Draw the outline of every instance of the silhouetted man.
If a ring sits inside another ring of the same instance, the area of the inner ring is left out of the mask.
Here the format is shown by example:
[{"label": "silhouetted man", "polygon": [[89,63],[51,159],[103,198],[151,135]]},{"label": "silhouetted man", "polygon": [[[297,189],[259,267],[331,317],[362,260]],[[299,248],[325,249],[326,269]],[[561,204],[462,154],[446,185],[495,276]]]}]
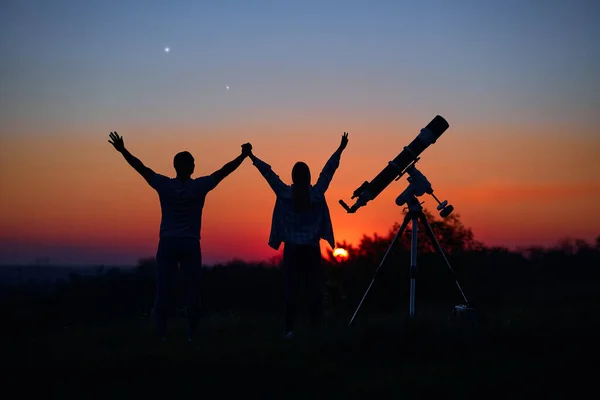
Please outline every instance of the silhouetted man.
[{"label": "silhouetted man", "polygon": [[115,132],[111,132],[109,141],[123,156],[128,163],[158,192],[162,215],[160,227],[160,238],[156,256],[157,268],[157,282],[155,304],[155,319],[156,329],[160,339],[166,341],[167,321],[167,314],[172,305],[174,277],[178,263],[184,276],[189,335],[189,341],[193,340],[197,330],[200,311],[199,289],[202,260],[200,244],[200,233],[203,207],[207,193],[216,187],[222,180],[239,167],[242,162],[250,153],[251,148],[250,144],[242,145],[242,154],[210,175],[191,179],[195,167],[193,155],[186,151],[176,154],[174,158],[174,167],[177,174],[176,178],[170,178],[156,173],[131,154],[125,147],[123,139]]},{"label": "silhouetted man", "polygon": [[311,176],[309,166],[303,162],[297,162],[292,169],[292,185],[285,184],[271,168],[271,166],[258,158],[250,151],[250,158],[276,195],[276,200],[272,217],[269,246],[276,250],[284,243],[282,270],[284,277],[285,315],[285,338],[292,338],[297,309],[300,304],[299,297],[301,285],[306,285],[311,322],[314,328],[320,321],[322,310],[321,306],[322,282],[320,239],[325,239],[331,247],[335,247],[334,234],[328,206],[326,201],[325,194],[340,163],[341,155],[348,143],[348,133],[343,133],[339,146],[326,163],[315,184],[311,186]]}]

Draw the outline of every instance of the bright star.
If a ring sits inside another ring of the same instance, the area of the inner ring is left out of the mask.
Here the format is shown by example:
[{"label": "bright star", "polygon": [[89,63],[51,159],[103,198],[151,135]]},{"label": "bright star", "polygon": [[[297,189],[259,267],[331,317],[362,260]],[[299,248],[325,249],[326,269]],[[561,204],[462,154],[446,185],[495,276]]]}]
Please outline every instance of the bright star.
[{"label": "bright star", "polygon": [[226,86],[226,90],[229,90],[229,86]]},{"label": "bright star", "polygon": [[165,47],[164,51],[167,53],[171,50],[170,49],[169,47]]}]

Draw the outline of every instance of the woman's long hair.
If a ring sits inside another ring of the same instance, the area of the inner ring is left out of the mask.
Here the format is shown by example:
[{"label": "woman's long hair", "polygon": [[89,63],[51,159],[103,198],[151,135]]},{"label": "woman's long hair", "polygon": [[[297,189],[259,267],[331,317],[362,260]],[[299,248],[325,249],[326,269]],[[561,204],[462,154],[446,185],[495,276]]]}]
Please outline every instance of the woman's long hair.
[{"label": "woman's long hair", "polygon": [[292,188],[292,198],[293,210],[296,212],[300,212],[307,211],[310,207],[310,183],[311,177],[309,168],[307,164],[303,162],[297,162],[292,169],[292,179],[293,183]]}]

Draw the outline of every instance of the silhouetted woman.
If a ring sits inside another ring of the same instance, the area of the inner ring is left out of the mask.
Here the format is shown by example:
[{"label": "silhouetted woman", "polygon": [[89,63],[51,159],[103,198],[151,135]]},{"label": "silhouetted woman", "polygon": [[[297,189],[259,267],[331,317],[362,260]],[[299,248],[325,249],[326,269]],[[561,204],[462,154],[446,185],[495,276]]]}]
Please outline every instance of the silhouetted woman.
[{"label": "silhouetted woman", "polygon": [[311,185],[311,177],[309,167],[303,162],[297,162],[292,169],[292,185],[290,186],[282,182],[269,165],[250,153],[253,163],[265,178],[277,196],[273,214],[270,235],[268,245],[276,250],[284,243],[283,264],[285,303],[285,334],[288,338],[293,336],[294,321],[299,303],[299,293],[301,285],[305,285],[308,301],[311,325],[316,326],[321,320],[321,287],[322,281],[320,239],[325,239],[333,249],[335,245],[333,230],[325,194],[339,164],[341,155],[348,142],[348,134],[344,133],[339,147],[326,163],[315,185]]}]

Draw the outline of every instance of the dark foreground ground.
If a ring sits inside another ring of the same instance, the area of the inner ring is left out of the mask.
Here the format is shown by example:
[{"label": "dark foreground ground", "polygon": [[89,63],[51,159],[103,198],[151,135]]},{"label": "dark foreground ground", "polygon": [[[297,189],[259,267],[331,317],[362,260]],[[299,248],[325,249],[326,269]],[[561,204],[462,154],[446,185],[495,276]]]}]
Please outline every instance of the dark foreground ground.
[{"label": "dark foreground ground", "polygon": [[156,343],[151,323],[148,319],[107,322],[94,325],[68,326],[51,332],[22,334],[17,338],[3,340],[4,388],[15,384],[21,396],[32,390],[46,398],[71,395],[78,398],[141,396],[164,394],[200,398],[271,398],[282,399],[422,397],[429,394],[453,398],[463,397],[491,398],[500,395],[577,397],[597,385],[600,362],[597,351],[600,326],[596,307],[583,312],[557,307],[550,310],[513,310],[509,313],[490,314],[476,324],[450,318],[450,312],[424,315],[409,321],[402,315],[370,316],[360,315],[352,327],[348,328],[348,318],[330,319],[318,334],[302,329],[292,341],[282,339],[280,316],[241,315],[231,312],[205,317],[200,338],[194,345],[186,342],[184,321],[180,319],[174,322],[169,343]]}]

